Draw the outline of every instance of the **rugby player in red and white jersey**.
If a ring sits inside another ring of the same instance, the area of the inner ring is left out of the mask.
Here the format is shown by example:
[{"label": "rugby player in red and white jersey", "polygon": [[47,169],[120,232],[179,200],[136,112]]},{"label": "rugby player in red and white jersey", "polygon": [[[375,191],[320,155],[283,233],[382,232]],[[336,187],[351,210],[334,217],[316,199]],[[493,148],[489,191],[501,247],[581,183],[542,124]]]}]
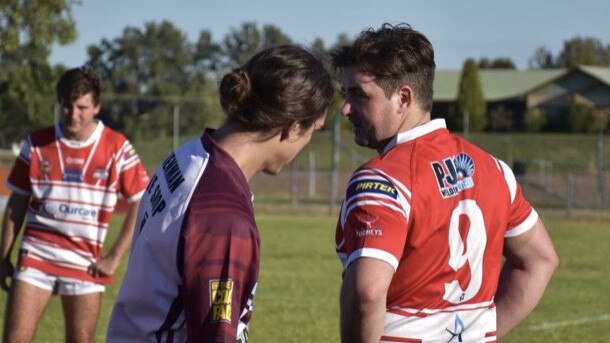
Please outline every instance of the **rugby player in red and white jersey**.
[{"label": "rugby player in red and white jersey", "polygon": [[146,190],[139,209],[133,245],[128,267],[117,301],[113,309],[107,334],[107,342],[246,342],[254,295],[258,280],[260,249],[259,235],[254,218],[253,199],[247,182],[258,172],[276,173],[308,143],[314,131],[323,125],[334,92],[331,79],[320,61],[304,49],[294,46],[287,45],[267,49],[257,54],[242,67],[235,69],[223,77],[219,88],[220,101],[228,118],[218,130],[206,130],[201,138],[195,139],[178,148],[163,162]]},{"label": "rugby player in red and white jersey", "polygon": [[[36,130],[28,136],[6,182],[12,193],[7,204],[2,230],[0,277],[2,288],[9,291],[4,332],[4,342],[30,342],[38,321],[54,292],[61,295],[66,325],[66,341],[93,342],[104,286],[112,281],[114,272],[130,245],[138,202],[149,180],[148,175],[129,141],[121,134],[110,129],[95,119],[100,110],[100,78],[91,68],[83,67],[69,70],[61,76],[56,86],[57,96],[61,109],[59,122],[54,126]],[[104,253],[103,246],[111,218],[119,195],[131,204],[120,232],[112,247]],[[10,259],[12,249],[27,213],[27,217],[16,272]],[[8,277],[14,278],[9,288]]]},{"label": "rugby player in red and white jersey", "polygon": [[338,48],[332,53],[333,65],[342,72],[342,88],[346,96],[342,111],[351,123],[356,143],[377,150],[379,155],[356,170],[349,182],[336,231],[336,250],[343,264],[343,282],[341,292],[341,340],[348,342],[494,342],[514,328],[538,303],[558,263],[558,258],[544,226],[536,212],[524,197],[512,171],[506,164],[447,130],[443,119],[431,120],[432,90],[435,66],[433,48],[426,37],[405,24],[393,25],[385,24],[379,29],[363,31],[351,45]]}]

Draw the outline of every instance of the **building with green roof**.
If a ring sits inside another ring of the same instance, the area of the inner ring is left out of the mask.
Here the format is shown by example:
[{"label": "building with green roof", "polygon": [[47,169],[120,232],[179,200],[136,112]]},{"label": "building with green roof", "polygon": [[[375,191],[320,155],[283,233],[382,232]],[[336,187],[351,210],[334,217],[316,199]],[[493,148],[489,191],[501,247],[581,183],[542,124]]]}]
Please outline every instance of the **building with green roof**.
[{"label": "building with green roof", "polygon": [[[564,123],[567,116],[569,105],[574,101],[582,102],[599,109],[605,109],[610,110],[610,68],[585,66],[566,69],[514,70],[485,69],[479,71],[483,94],[487,102],[490,130],[495,131],[523,129],[523,116],[526,111],[537,108],[543,111],[548,119],[548,130],[562,130],[560,123]],[[434,103],[432,111],[433,117],[450,117],[456,115],[456,103],[461,71],[449,70],[440,70],[436,72],[434,87]]]}]

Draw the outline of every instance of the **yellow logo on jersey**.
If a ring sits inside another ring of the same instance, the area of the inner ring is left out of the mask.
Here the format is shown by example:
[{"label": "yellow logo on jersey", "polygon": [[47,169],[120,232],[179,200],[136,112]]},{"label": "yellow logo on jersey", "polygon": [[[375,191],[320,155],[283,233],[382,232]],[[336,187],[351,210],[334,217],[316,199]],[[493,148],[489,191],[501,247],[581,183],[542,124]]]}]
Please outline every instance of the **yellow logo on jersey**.
[{"label": "yellow logo on jersey", "polygon": [[210,283],[210,290],[212,318],[211,322],[218,322],[222,321],[231,323],[232,305],[233,282],[230,278],[229,280],[212,280]]},{"label": "yellow logo on jersey", "polygon": [[396,189],[390,182],[383,180],[377,180],[363,179],[360,180],[349,188],[348,191],[349,196],[352,196],[363,193],[375,193],[385,195],[397,200],[398,194]]}]

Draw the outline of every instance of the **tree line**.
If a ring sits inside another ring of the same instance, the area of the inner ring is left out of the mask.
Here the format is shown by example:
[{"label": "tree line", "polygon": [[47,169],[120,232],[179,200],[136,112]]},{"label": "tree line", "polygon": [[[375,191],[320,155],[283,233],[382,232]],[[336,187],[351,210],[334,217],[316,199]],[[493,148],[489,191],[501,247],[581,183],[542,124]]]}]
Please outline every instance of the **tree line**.
[{"label": "tree line", "polygon": [[[120,130],[135,139],[148,139],[172,133],[172,113],[178,111],[180,116],[179,129],[182,134],[198,134],[205,126],[219,125],[223,115],[216,95],[218,78],[230,69],[243,63],[256,52],[271,46],[293,42],[291,38],[278,27],[272,24],[257,25],[253,22],[244,22],[219,39],[213,36],[209,30],[203,29],[195,41],[190,41],[184,31],[169,21],[146,22],[143,27],[126,26],[119,37],[106,38],[88,47],[86,64],[92,66],[102,76],[104,88],[101,118],[106,124]],[[33,128],[49,125],[53,122],[55,105],[54,86],[57,79],[70,66],[50,64],[49,58],[53,44],[66,45],[72,43],[77,37],[76,24],[72,16],[72,9],[78,2],[67,0],[28,1],[24,0],[1,0],[0,5],[0,123],[3,133],[0,137],[0,148],[22,139]],[[598,39],[577,37],[566,42],[564,50],[556,57],[542,47],[536,51],[530,64],[532,68],[549,68],[584,61],[588,64],[609,65],[610,46],[604,47]],[[329,66],[328,54],[334,47],[348,43],[351,39],[347,34],[340,34],[332,44],[328,45],[320,38],[316,38],[308,48]],[[516,68],[509,58],[502,57],[494,59],[484,57],[474,66],[480,68]]]}]

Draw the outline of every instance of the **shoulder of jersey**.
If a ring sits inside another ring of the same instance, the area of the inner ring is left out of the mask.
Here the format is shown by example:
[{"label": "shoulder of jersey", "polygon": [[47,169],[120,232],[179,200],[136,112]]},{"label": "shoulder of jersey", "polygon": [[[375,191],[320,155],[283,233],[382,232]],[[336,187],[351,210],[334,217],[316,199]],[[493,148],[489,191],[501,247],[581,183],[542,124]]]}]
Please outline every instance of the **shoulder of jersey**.
[{"label": "shoulder of jersey", "polygon": [[29,136],[30,141],[33,146],[44,146],[53,143],[55,140],[55,130],[53,126],[49,126],[32,131]]},{"label": "shoulder of jersey", "polygon": [[119,146],[123,144],[127,139],[123,134],[119,132],[114,130],[107,126],[104,126],[104,129],[101,136],[109,142],[114,142],[118,144]]}]

